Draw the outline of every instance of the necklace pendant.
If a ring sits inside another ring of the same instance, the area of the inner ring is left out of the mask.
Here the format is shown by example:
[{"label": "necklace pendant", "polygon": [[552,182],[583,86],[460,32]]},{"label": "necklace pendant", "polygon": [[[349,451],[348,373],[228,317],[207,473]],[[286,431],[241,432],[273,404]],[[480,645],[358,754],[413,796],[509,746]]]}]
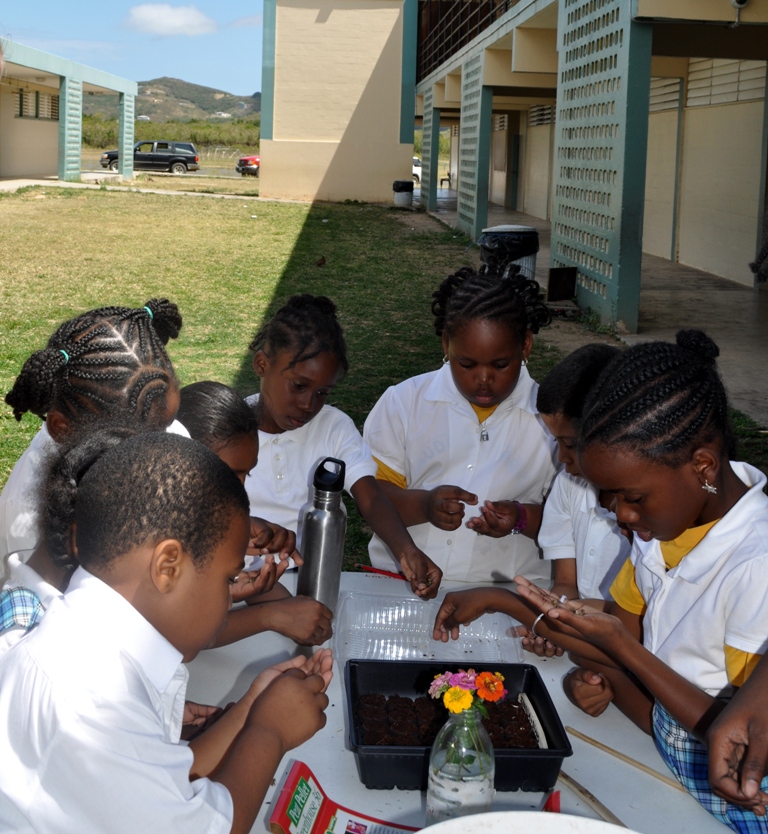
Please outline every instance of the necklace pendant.
[{"label": "necklace pendant", "polygon": [[486,428],[484,427],[483,426],[480,435],[480,440],[483,441],[487,441],[489,440],[489,436]]}]

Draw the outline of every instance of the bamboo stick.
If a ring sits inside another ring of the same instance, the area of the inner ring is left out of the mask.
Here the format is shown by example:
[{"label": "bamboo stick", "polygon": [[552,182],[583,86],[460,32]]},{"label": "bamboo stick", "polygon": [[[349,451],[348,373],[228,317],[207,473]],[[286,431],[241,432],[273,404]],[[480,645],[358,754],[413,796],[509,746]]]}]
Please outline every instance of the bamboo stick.
[{"label": "bamboo stick", "polygon": [[682,785],[677,781],[660,773],[654,769],[592,738],[569,726],[566,726],[566,731],[572,735],[638,769],[674,788],[686,794],[686,792]]},{"label": "bamboo stick", "polygon": [[615,825],[626,828],[627,826],[600,801],[594,795],[561,769],[558,779],[563,784],[591,808],[604,820]]}]

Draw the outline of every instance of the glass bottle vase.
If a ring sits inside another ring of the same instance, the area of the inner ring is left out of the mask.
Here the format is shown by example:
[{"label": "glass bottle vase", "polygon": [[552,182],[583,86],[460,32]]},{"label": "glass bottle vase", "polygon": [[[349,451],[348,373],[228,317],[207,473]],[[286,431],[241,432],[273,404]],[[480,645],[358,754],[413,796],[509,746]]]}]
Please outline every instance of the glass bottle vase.
[{"label": "glass bottle vase", "polygon": [[460,713],[451,715],[436,737],[430,756],[428,777],[426,826],[451,818],[491,811],[494,788],[495,762],[492,743],[477,710],[471,708]]}]

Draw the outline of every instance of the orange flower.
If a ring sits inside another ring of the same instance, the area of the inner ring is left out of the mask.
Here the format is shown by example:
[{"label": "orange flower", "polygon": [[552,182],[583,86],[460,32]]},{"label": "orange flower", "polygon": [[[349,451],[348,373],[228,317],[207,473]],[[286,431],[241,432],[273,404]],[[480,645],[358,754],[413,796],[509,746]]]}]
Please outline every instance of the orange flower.
[{"label": "orange flower", "polygon": [[483,672],[478,674],[475,681],[477,689],[477,695],[484,700],[494,702],[499,700],[505,696],[507,692],[503,685],[504,677],[499,673]]}]

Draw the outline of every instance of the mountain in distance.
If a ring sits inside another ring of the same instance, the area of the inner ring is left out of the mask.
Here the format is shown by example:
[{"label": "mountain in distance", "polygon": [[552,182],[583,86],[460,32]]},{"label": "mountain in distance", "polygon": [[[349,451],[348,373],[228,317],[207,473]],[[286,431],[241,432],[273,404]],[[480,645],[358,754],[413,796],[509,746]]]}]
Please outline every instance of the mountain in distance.
[{"label": "mountain in distance", "polygon": [[[165,77],[139,83],[139,91],[135,101],[135,117],[147,116],[154,122],[178,120],[217,119],[216,112],[228,113],[233,118],[244,118],[260,113],[261,92],[238,96],[218,90],[172,78]],[[118,95],[83,95],[83,114],[88,115],[100,115],[106,118],[118,118]]]}]

